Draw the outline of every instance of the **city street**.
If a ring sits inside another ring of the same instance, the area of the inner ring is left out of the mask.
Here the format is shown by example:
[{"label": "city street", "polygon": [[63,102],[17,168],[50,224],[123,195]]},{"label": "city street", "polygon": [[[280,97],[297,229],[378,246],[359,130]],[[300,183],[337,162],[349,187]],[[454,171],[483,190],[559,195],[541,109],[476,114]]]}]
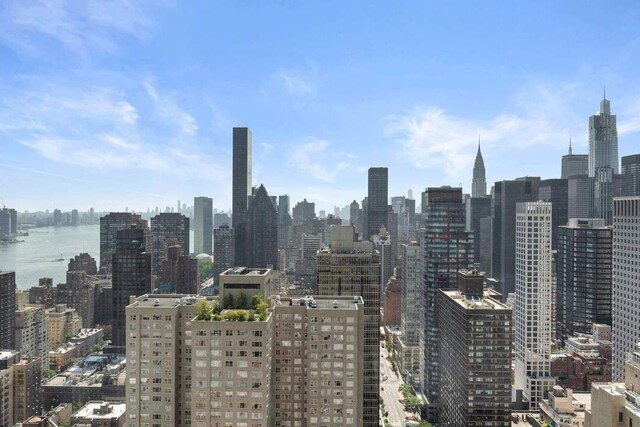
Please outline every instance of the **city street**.
[{"label": "city street", "polygon": [[[385,409],[389,412],[388,419],[392,427],[401,427],[405,425],[406,415],[403,404],[400,401],[403,397],[398,388],[401,382],[397,375],[393,371],[390,363],[387,359],[388,353],[386,348],[381,348],[381,355],[384,356],[380,358],[381,368],[381,375],[380,382],[381,390],[380,394],[385,404]],[[385,380],[382,378],[388,378]]]}]

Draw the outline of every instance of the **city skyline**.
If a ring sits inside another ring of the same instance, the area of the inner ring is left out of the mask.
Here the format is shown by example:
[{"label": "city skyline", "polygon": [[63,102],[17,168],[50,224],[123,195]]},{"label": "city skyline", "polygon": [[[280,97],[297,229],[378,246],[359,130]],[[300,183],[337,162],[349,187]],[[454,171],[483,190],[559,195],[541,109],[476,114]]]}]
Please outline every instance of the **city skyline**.
[{"label": "city skyline", "polygon": [[[389,15],[380,12],[380,5],[347,6],[339,16],[329,8],[283,4],[268,8],[222,3],[184,7],[168,4],[152,9],[135,2],[113,6],[108,13],[94,4],[79,8],[49,6],[37,3],[28,9],[19,4],[5,6],[1,22],[7,31],[0,35],[0,51],[6,60],[0,66],[0,142],[3,152],[0,199],[19,210],[85,209],[90,195],[97,211],[143,211],[201,195],[213,197],[216,210],[231,208],[231,127],[248,125],[254,133],[254,185],[265,184],[272,194],[289,194],[293,203],[306,198],[328,213],[366,195],[366,170],[373,166],[389,167],[389,195],[403,195],[410,188],[418,192],[429,186],[461,184],[469,193],[478,133],[481,137],[489,189],[494,182],[529,174],[549,178],[560,177],[560,161],[548,161],[566,153],[571,136],[575,154],[587,154],[588,116],[597,112],[604,84],[618,120],[619,156],[634,154],[640,128],[640,101],[634,96],[640,83],[631,71],[637,68],[638,46],[632,29],[640,14],[635,3],[618,4],[615,8],[577,8],[569,4],[557,7],[544,30],[530,22],[529,16],[547,17],[550,12],[542,5],[530,5],[496,14],[479,6],[406,4]],[[460,21],[456,36],[431,45],[423,40],[437,40],[451,15]],[[232,23],[241,15],[249,25],[240,32]],[[597,34],[583,31],[596,21],[601,31]],[[215,42],[233,36],[233,48]],[[286,24],[270,32],[265,22]],[[292,41],[290,30],[308,36]],[[407,29],[403,35],[391,30],[401,24]],[[389,44],[399,49],[372,49]],[[144,176],[144,185],[129,185]],[[501,49],[485,49],[499,42]],[[553,71],[542,64],[555,63]],[[383,23],[374,17],[387,16]]]}]

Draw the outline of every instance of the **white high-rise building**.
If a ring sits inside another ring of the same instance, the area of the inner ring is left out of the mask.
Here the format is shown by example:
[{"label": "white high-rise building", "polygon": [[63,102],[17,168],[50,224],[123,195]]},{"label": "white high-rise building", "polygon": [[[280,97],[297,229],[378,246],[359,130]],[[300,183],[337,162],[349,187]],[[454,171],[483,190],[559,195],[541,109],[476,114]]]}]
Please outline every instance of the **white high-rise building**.
[{"label": "white high-rise building", "polygon": [[640,196],[619,198],[614,199],[613,229],[613,262],[612,311],[613,369],[612,375],[614,381],[622,381],[624,377],[624,365],[626,354],[634,350],[636,342],[640,342],[640,203]]},{"label": "white high-rise building", "polygon": [[515,304],[514,310],[515,324],[515,353],[516,357],[515,374],[515,389],[523,391],[524,398],[529,401],[531,410],[536,410],[541,401],[555,384],[554,378],[550,376],[551,322],[552,275],[551,256],[551,225],[552,205],[548,202],[524,202],[516,205]]}]

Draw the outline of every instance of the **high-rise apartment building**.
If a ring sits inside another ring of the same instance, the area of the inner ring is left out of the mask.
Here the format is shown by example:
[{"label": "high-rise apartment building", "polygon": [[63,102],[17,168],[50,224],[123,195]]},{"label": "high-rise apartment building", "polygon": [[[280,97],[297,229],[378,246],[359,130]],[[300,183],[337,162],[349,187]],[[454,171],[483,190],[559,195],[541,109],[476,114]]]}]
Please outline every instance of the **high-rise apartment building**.
[{"label": "high-rise apartment building", "polygon": [[484,197],[487,195],[486,188],[486,178],[484,161],[482,155],[480,147],[480,141],[478,141],[478,149],[474,163],[473,171],[472,188],[472,197],[475,198],[480,197]]},{"label": "high-rise apartment building", "polygon": [[439,363],[440,348],[437,309],[437,299],[440,289],[452,289],[456,287],[456,277],[459,270],[473,268],[473,235],[466,230],[466,213],[461,188],[443,187],[426,188],[425,227],[423,244],[424,266],[424,330],[423,334],[424,362],[422,368],[424,375],[424,392],[427,399],[427,414],[430,419],[437,420],[437,410],[440,394]]},{"label": "high-rise apartment building", "polygon": [[16,284],[14,271],[0,271],[0,349],[15,349],[15,338],[14,334],[15,314],[16,307],[15,298]]},{"label": "high-rise apartment building", "polygon": [[98,271],[97,268],[96,261],[90,254],[86,253],[81,253],[72,258],[69,260],[68,267],[67,271],[84,271],[88,275],[96,275]]},{"label": "high-rise apartment building", "polygon": [[621,157],[622,169],[622,183],[621,196],[640,196],[640,154],[633,155],[625,156]]},{"label": "high-rise apartment building", "polygon": [[248,210],[249,199],[252,194],[252,134],[249,128],[243,127],[233,127],[233,168],[232,172],[233,176],[232,185],[232,224],[234,231],[234,249],[235,265],[247,265],[248,247],[247,248],[248,237],[247,232]]},{"label": "high-rise apartment building", "polygon": [[536,410],[540,402],[547,396],[547,392],[555,385],[555,379],[550,376],[552,274],[551,257],[551,236],[552,204],[547,202],[526,202],[517,204],[516,212],[515,271],[515,304],[514,308],[515,328],[515,390],[522,390],[531,410]]},{"label": "high-rise apartment building", "polygon": [[571,140],[569,146],[569,150],[567,155],[562,156],[561,169],[561,179],[567,179],[571,176],[576,175],[583,175],[588,174],[589,162],[589,156],[585,154],[573,154],[572,149]]},{"label": "high-rise apartment building", "polygon": [[422,375],[420,369],[423,352],[420,345],[424,325],[423,300],[424,295],[423,270],[424,259],[422,255],[421,248],[417,242],[413,241],[401,246],[402,273],[401,278],[401,291],[400,354],[400,369],[407,381],[417,388],[421,387],[421,382]]},{"label": "high-rise apartment building", "polygon": [[269,196],[265,187],[261,184],[254,192],[250,205],[247,217],[247,267],[268,267],[278,269],[278,217],[276,207]]},{"label": "high-rise apartment building", "polygon": [[19,352],[8,350],[2,350],[0,353],[0,426],[14,426],[14,370],[13,365],[20,360]]},{"label": "high-rise apartment building", "polygon": [[57,303],[61,304],[65,304],[69,307],[75,309],[82,319],[82,324],[84,328],[93,328],[95,321],[95,284],[85,271],[67,271],[66,279],[66,283],[60,283],[57,287]]},{"label": "high-rise apartment building", "polygon": [[[180,295],[155,295],[139,298],[127,308],[127,406],[129,413],[129,425],[196,426],[323,426],[362,425],[362,380],[364,311],[362,297],[314,297],[300,299],[274,298],[262,316],[245,309],[223,309],[217,314],[200,317],[202,305],[218,304],[212,299]],[[254,280],[250,272],[241,276],[241,282],[252,284]],[[153,334],[162,336],[162,347],[156,345],[159,340]],[[246,321],[246,316],[256,316],[250,321]]]},{"label": "high-rise apartment building", "polygon": [[484,277],[476,271],[463,271],[458,273],[458,290],[440,290],[438,297],[438,313],[442,354],[447,356],[441,358],[440,367],[441,394],[439,412],[440,425],[455,427],[459,426],[474,427],[494,426],[499,427],[511,427],[511,354],[512,310],[499,301],[499,293],[483,290]]},{"label": "high-rise apartment building", "polygon": [[5,234],[17,234],[17,211],[14,209],[4,207],[0,209],[0,235]]},{"label": "high-rise apartment building", "polygon": [[341,226],[333,225],[331,229],[331,243],[329,248],[318,252],[317,264],[318,268],[318,276],[317,280],[319,294],[325,296],[362,297],[364,304],[364,354],[363,377],[363,426],[379,426],[379,380],[380,358],[379,339],[380,317],[380,255],[374,248],[372,242],[366,241],[359,242],[353,226]]},{"label": "high-rise apartment building", "polygon": [[22,358],[12,366],[14,375],[13,384],[13,389],[14,422],[22,422],[32,416],[42,415],[42,395],[41,391],[42,373],[42,359],[38,357],[34,358],[21,355]]},{"label": "high-rise apartment building", "polygon": [[611,325],[612,261],[612,228],[605,225],[604,219],[570,219],[568,225],[558,227],[558,247],[556,263],[557,286],[556,291],[556,313],[557,337],[564,342],[568,337],[575,336],[580,333],[587,334],[591,332],[593,324],[604,324]]},{"label": "high-rise apartment building", "polygon": [[127,212],[112,212],[100,218],[100,269],[110,271],[111,259],[116,249],[117,231],[136,225],[141,226],[146,226],[146,221],[142,220],[140,216],[136,214]]},{"label": "high-rise apartment building", "polygon": [[151,218],[150,228],[152,240],[152,273],[156,276],[160,274],[161,262],[165,259],[168,246],[176,242],[171,241],[176,238],[182,250],[182,253],[188,255],[190,246],[190,223],[189,218],[179,213],[161,213]]},{"label": "high-rise apartment building", "polygon": [[223,225],[214,230],[214,280],[217,282],[219,274],[228,269],[234,266],[234,230],[227,225]]},{"label": "high-rise apartment building", "polygon": [[371,167],[368,172],[367,223],[367,229],[364,230],[363,236],[363,240],[371,240],[379,231],[382,226],[387,227],[388,225],[388,168],[384,167]]},{"label": "high-rise apartment building", "polygon": [[41,371],[49,367],[49,360],[48,356],[49,350],[49,317],[42,305],[28,305],[15,310],[15,348],[20,352],[23,357],[37,358],[41,364]]},{"label": "high-rise apartment building", "polygon": [[160,275],[157,282],[161,286],[165,286],[169,285],[172,293],[189,294],[196,294],[198,291],[198,260],[183,253],[182,248],[178,244],[167,247],[166,256],[162,261],[161,266]]},{"label": "high-rise apartment building", "polygon": [[492,235],[493,239],[492,250],[492,277],[499,279],[499,291],[505,299],[515,291],[515,266],[516,220],[516,204],[520,202],[527,202],[539,200],[539,191],[540,177],[526,177],[508,181],[495,182],[493,204],[493,218]]},{"label": "high-rise apartment building", "polygon": [[638,255],[640,251],[640,196],[633,197],[615,198],[614,203],[613,230],[613,275],[612,312],[613,316],[612,329],[613,353],[613,372],[612,377],[615,382],[623,379],[624,371],[624,364],[626,353],[632,351],[640,340],[640,285],[640,259]]},{"label": "high-rise apartment building", "polygon": [[125,347],[126,332],[125,327],[126,322],[125,315],[125,309],[129,302],[131,296],[139,296],[151,292],[151,254],[148,250],[149,229],[142,227],[134,226],[129,228],[118,231],[117,236],[116,251],[114,255],[112,264],[113,268],[112,283],[113,291],[113,316],[112,339],[113,346]]},{"label": "high-rise apartment building", "polygon": [[593,201],[594,213],[593,217],[605,219],[607,224],[611,224],[614,189],[613,183],[615,174],[619,174],[618,143],[616,116],[611,114],[610,101],[603,96],[598,113],[589,117],[589,175],[593,180]]},{"label": "high-rise apartment building", "polygon": [[193,226],[194,232],[194,253],[197,254],[203,253],[212,254],[213,236],[213,199],[208,197],[194,197],[194,222]]},{"label": "high-rise apartment building", "polygon": [[297,203],[292,209],[293,221],[294,224],[303,224],[311,221],[316,218],[315,209],[315,203],[309,202],[305,199]]}]

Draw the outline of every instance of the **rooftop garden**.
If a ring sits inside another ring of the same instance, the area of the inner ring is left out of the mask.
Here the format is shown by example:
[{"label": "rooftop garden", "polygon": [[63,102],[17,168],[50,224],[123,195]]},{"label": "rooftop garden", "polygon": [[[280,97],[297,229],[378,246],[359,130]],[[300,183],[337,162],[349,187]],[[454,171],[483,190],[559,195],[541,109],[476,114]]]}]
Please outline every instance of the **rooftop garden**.
[{"label": "rooftop garden", "polygon": [[264,321],[267,317],[267,311],[268,305],[261,295],[255,294],[249,302],[249,298],[243,293],[237,298],[230,294],[225,297],[222,306],[218,300],[211,301],[203,300],[198,301],[195,305],[196,320],[211,321]]}]

